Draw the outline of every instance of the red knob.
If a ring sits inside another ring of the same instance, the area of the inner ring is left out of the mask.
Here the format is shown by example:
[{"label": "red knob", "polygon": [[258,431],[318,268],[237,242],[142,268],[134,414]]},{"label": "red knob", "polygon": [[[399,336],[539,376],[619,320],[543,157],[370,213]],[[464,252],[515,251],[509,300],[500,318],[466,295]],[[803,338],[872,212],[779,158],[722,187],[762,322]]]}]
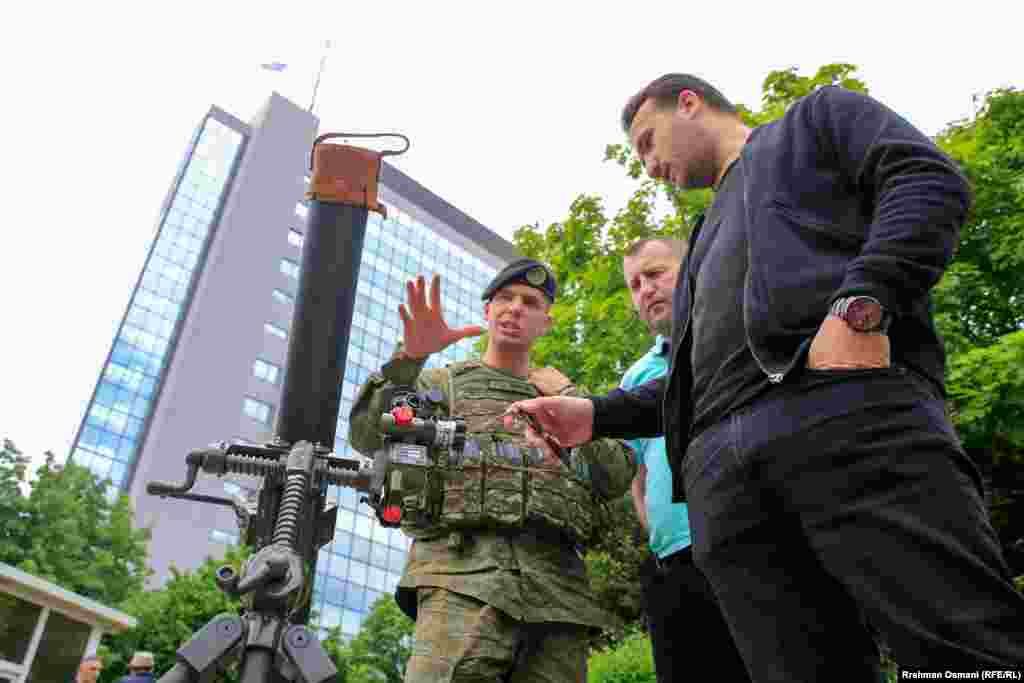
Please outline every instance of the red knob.
[{"label": "red knob", "polygon": [[401,519],[401,509],[397,506],[389,506],[384,508],[383,513],[383,518],[385,522],[392,523],[398,523]]},{"label": "red knob", "polygon": [[401,406],[393,409],[392,414],[397,425],[410,425],[414,417],[414,413],[412,408],[408,406]]}]

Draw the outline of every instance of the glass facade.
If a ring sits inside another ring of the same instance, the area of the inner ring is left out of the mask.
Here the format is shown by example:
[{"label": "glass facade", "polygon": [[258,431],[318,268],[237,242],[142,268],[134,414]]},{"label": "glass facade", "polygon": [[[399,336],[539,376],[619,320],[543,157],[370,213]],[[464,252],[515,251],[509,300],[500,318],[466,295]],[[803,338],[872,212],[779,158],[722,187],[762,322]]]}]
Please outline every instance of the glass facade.
[{"label": "glass facade", "polygon": [[244,414],[260,423],[267,425],[270,424],[273,411],[270,405],[257,399],[246,397],[243,401],[243,410]]},{"label": "glass facade", "polygon": [[253,363],[253,375],[260,379],[272,384],[276,384],[280,373],[280,369],[277,365],[258,359]]},{"label": "glass facade", "polygon": [[203,257],[245,139],[244,134],[207,115],[194,138],[176,187],[99,380],[71,452],[75,463],[88,467],[101,478],[109,477],[114,486],[125,487],[143,435],[180,320],[187,311],[192,282],[202,267]]},{"label": "glass facade", "polygon": [[211,529],[209,536],[210,540],[214,542],[226,545],[234,545],[238,543],[239,537],[238,532],[231,532],[218,529]]},{"label": "glass facade", "polygon": [[300,267],[295,261],[287,258],[282,258],[280,264],[280,272],[281,272],[289,277],[296,279],[299,277]]},{"label": "glass facade", "polygon": [[[449,326],[483,324],[483,306],[479,295],[498,271],[404,213],[390,207],[387,221],[374,213],[369,214],[344,377],[335,449],[337,455],[355,456],[347,441],[349,413],[359,386],[389,358],[402,334],[397,308],[405,299],[405,282],[421,274],[429,277],[436,272],[442,275],[442,304]],[[377,597],[394,592],[405,562],[409,541],[399,530],[380,527],[369,506],[358,502],[360,494],[350,489],[331,487],[328,499],[339,507],[334,541],[322,549],[317,564],[313,609],[319,614],[321,628],[340,626],[344,635],[353,637]],[[474,339],[466,339],[429,359],[427,367],[438,367],[473,356]]]},{"label": "glass facade", "polygon": [[264,324],[264,331],[282,340],[286,340],[288,335],[286,331],[272,323],[268,322]]},{"label": "glass facade", "polygon": [[294,305],[294,296],[291,294],[280,289],[275,289],[272,293],[273,300],[284,305]]}]

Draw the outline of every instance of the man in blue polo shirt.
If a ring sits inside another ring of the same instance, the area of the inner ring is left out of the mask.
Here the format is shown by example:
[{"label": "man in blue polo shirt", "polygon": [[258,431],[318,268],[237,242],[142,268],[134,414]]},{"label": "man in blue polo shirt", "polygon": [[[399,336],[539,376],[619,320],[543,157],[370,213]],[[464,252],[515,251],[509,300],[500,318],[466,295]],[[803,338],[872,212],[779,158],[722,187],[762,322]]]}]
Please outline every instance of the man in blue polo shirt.
[{"label": "man in blue polo shirt", "polygon": [[[714,662],[715,680],[732,681],[750,680],[708,581],[693,563],[687,507],[685,503],[672,503],[672,478],[666,454],[664,437],[630,440],[636,454],[638,468],[631,488],[637,514],[648,535],[651,553],[640,569],[643,605],[647,617],[658,683],[681,680],[700,662]],[[622,379],[621,386],[626,390],[666,374],[669,366],[673,294],[679,270],[686,251],[685,241],[661,238],[638,241],[629,248],[624,256],[623,269],[635,310],[656,338],[654,346],[631,366]]]}]

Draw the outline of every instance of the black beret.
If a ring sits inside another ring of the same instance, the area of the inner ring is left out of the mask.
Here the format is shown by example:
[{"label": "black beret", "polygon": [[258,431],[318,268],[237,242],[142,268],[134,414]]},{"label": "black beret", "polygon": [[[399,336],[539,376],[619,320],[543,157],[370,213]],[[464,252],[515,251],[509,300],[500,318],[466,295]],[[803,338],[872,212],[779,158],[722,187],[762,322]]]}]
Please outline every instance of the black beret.
[{"label": "black beret", "polygon": [[523,258],[509,264],[497,274],[484,291],[481,298],[485,301],[489,301],[497,290],[510,284],[524,284],[541,290],[550,302],[554,302],[557,289],[557,285],[554,275],[546,265],[536,260]]}]

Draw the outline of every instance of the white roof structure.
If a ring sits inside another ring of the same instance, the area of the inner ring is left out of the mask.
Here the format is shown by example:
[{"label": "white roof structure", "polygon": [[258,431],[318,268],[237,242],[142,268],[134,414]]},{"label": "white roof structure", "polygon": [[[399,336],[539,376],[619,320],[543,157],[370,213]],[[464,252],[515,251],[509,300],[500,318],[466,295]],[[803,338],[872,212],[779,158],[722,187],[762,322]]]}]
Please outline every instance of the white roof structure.
[{"label": "white roof structure", "polygon": [[[81,657],[95,652],[103,633],[118,633],[135,627],[138,621],[133,617],[6,564],[0,562],[0,615],[7,609],[20,627],[6,637],[15,639],[0,646],[0,683],[21,683],[29,679],[34,662],[38,662],[47,675],[59,672],[58,676],[68,676],[64,669],[76,668]],[[89,637],[82,645],[82,652],[67,652],[67,643],[61,644],[59,652],[47,652],[48,643],[53,643],[55,634],[46,632],[52,620],[53,628],[58,628],[57,622],[79,624],[73,627]],[[38,679],[42,672],[36,672],[34,678]],[[55,613],[61,616],[49,619]]]}]

